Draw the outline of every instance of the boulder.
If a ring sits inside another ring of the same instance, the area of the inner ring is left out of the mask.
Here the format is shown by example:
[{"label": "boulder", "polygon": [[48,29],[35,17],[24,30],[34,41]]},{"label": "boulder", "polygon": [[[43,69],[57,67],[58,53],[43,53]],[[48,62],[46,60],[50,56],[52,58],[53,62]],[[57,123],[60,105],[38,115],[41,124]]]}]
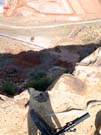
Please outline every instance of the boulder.
[{"label": "boulder", "polygon": [[101,94],[101,47],[99,48],[93,53],[89,56],[84,59],[75,67],[74,76],[78,78],[84,82],[87,86],[88,92],[89,90],[89,95],[91,95],[91,98],[93,93],[94,93],[93,98],[95,94],[95,99],[97,96],[97,92],[100,92]]},{"label": "boulder", "polygon": [[[94,107],[93,105],[89,108],[79,109],[80,103],[82,107],[85,103],[86,106],[86,100],[83,96],[76,94],[78,93],[72,94],[74,93],[70,94],[68,91],[66,94],[66,91],[61,92],[60,90],[55,91],[41,92],[38,91],[34,89],[30,88],[30,96],[31,94],[30,101],[28,117],[28,123],[29,135],[40,135],[40,133],[37,129],[34,122],[31,117],[30,114],[30,110],[33,109],[39,114],[40,114],[43,119],[53,128],[58,128],[65,125],[67,122],[71,121],[76,118],[82,115],[86,112],[89,112],[90,114],[90,118],[79,124],[76,128],[77,128],[77,132],[75,132],[79,135],[83,133],[89,135],[96,135],[93,133],[98,133],[99,121],[100,121],[98,114],[100,114],[101,116],[101,105],[99,104],[94,104]],[[65,133],[65,135],[69,134],[67,133]],[[77,108],[73,108],[73,106],[75,107]],[[98,124],[96,124],[97,122]]]},{"label": "boulder", "polygon": [[[72,120],[77,117],[78,117],[86,112],[89,112],[91,117],[77,126],[77,132],[75,132],[79,135],[81,134],[88,135],[99,135],[98,132],[99,123],[100,119],[99,114],[101,117],[101,68],[100,64],[101,50],[99,47],[95,52],[83,60],[77,65],[73,74],[74,75],[68,74],[64,74],[49,87],[46,92],[40,92],[32,88],[30,88],[30,99],[29,112],[32,108],[33,109],[41,115],[46,122],[54,128],[58,128],[65,125],[65,123]],[[39,135],[40,133],[38,132],[36,127],[30,116],[30,113],[28,113],[28,115],[29,135]],[[73,134],[75,133],[70,133]]]},{"label": "boulder", "polygon": [[0,134],[3,135],[28,135],[27,120],[28,107],[25,107],[25,106],[29,99],[29,95],[27,90],[25,91],[19,95],[18,95],[13,98],[8,97],[3,95],[0,95]]}]

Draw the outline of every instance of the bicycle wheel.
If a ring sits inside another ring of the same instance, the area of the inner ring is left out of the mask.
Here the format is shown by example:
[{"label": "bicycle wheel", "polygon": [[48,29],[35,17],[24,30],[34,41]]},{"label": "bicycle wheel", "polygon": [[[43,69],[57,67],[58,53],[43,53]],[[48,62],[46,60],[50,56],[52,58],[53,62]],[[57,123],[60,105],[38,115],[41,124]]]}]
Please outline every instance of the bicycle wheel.
[{"label": "bicycle wheel", "polygon": [[54,135],[54,132],[55,130],[49,126],[43,118],[36,112],[34,112],[36,111],[32,109],[30,112],[30,115],[33,121],[37,128],[41,133],[43,135]]}]

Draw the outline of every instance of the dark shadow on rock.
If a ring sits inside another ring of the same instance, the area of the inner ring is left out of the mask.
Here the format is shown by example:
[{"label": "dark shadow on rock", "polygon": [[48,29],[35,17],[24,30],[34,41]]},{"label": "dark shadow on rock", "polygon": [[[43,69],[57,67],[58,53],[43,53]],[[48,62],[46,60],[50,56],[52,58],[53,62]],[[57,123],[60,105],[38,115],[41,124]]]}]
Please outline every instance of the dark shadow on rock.
[{"label": "dark shadow on rock", "polygon": [[[72,73],[75,67],[76,63],[78,63],[83,59],[89,55],[95,50],[99,47],[101,46],[101,44],[89,44],[87,45],[77,45],[59,46],[52,48],[42,50],[38,52],[39,51],[31,51],[33,50],[28,51],[24,51],[14,55],[14,54],[7,53],[3,54],[0,54],[0,85],[4,84],[4,87],[11,87],[15,89],[17,91],[13,94],[12,92],[12,95],[21,93],[23,90],[27,88],[26,85],[26,81],[31,80],[33,80],[33,77],[31,77],[36,75],[34,73],[40,72],[45,72],[47,73],[49,69],[55,66],[66,68],[65,74],[66,73]],[[5,94],[4,90],[3,92],[2,90],[1,94]],[[68,51],[70,54],[67,55]],[[65,52],[65,54],[61,54]],[[57,78],[58,77],[54,78],[57,79]],[[13,82],[14,86],[12,84]],[[6,81],[6,86],[5,84]],[[10,82],[11,84],[8,83]],[[63,55],[65,56],[62,56]],[[68,58],[69,57],[71,58]]]},{"label": "dark shadow on rock", "polygon": [[94,135],[100,135],[99,132],[99,131],[101,128],[101,109],[98,113],[97,111],[95,122],[96,131],[95,131]]},{"label": "dark shadow on rock", "polygon": [[[33,94],[33,100],[35,100],[38,102],[35,104],[41,104],[39,105],[40,107],[41,108],[36,107],[36,108],[34,107],[38,105],[36,105],[32,107],[32,104],[31,106],[29,105],[28,120],[28,129],[29,135],[37,135],[38,133],[38,129],[36,125],[35,124],[35,123],[30,114],[31,111],[34,110],[36,112],[39,119],[38,118],[38,123],[42,124],[41,125],[41,128],[45,128],[47,133],[47,135],[50,133],[50,135],[54,133],[54,134],[56,133],[56,129],[57,127],[60,128],[61,126],[60,122],[54,112],[52,108],[48,93],[47,94],[47,90],[46,92],[41,92],[37,97],[36,95],[35,98]],[[47,107],[44,107],[44,110],[41,105],[43,103],[46,102]],[[48,130],[47,125],[48,123],[49,128]],[[65,133],[61,134],[64,135],[64,134]],[[51,114],[53,115],[48,115]],[[52,133],[49,132],[51,131]],[[35,117],[34,118],[35,120]]]}]

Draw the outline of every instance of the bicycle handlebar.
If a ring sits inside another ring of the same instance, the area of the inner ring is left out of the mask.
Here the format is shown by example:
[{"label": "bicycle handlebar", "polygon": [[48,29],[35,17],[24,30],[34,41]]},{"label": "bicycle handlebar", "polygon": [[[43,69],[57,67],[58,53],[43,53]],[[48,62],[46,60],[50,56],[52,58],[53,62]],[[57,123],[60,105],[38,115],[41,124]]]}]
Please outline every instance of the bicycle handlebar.
[{"label": "bicycle handlebar", "polygon": [[59,131],[54,135],[58,135],[65,132],[71,131],[71,129],[81,122],[88,118],[89,117],[90,117],[89,113],[85,113],[85,114],[78,118],[77,118],[74,120],[70,122],[66,123],[66,125]]},{"label": "bicycle handlebar", "polygon": [[30,113],[31,117],[34,122],[36,126],[40,131],[42,135],[59,135],[65,132],[70,132],[75,130],[72,130],[73,128],[81,122],[88,118],[89,117],[90,117],[89,113],[86,113],[80,117],[77,118],[72,121],[69,122],[58,131],[55,129],[54,129],[47,124],[49,123],[45,123],[47,122],[37,113],[33,110],[31,110]]}]

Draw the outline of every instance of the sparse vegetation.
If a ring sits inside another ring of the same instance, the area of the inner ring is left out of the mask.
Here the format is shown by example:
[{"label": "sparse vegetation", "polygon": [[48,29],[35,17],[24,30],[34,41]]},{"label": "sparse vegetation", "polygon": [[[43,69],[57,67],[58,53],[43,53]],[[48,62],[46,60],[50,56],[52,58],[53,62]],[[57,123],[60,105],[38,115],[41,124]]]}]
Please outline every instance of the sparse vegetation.
[{"label": "sparse vegetation", "polygon": [[34,72],[30,74],[30,79],[28,83],[27,82],[27,87],[31,87],[36,88],[34,89],[41,91],[45,91],[52,83],[53,81],[54,80],[46,76],[48,75],[44,72],[42,71],[39,72]]},{"label": "sparse vegetation", "polygon": [[38,79],[46,77],[46,72],[42,71],[38,71],[36,72],[34,71],[30,73],[28,78],[33,79],[31,80],[35,79],[38,80]]},{"label": "sparse vegetation", "polygon": [[71,68],[67,68],[64,72],[64,73],[68,73],[72,74],[72,73],[74,69],[72,66]]},{"label": "sparse vegetation", "polygon": [[32,80],[32,81],[28,83],[27,87],[31,87],[35,88],[35,89],[40,91],[44,91],[52,84],[53,80],[49,78],[45,77],[47,78],[41,78],[37,80]]},{"label": "sparse vegetation", "polygon": [[6,81],[3,85],[2,87],[4,88],[2,88],[5,93],[7,93],[7,95],[13,96],[15,93],[15,89],[14,85],[12,81]]}]

